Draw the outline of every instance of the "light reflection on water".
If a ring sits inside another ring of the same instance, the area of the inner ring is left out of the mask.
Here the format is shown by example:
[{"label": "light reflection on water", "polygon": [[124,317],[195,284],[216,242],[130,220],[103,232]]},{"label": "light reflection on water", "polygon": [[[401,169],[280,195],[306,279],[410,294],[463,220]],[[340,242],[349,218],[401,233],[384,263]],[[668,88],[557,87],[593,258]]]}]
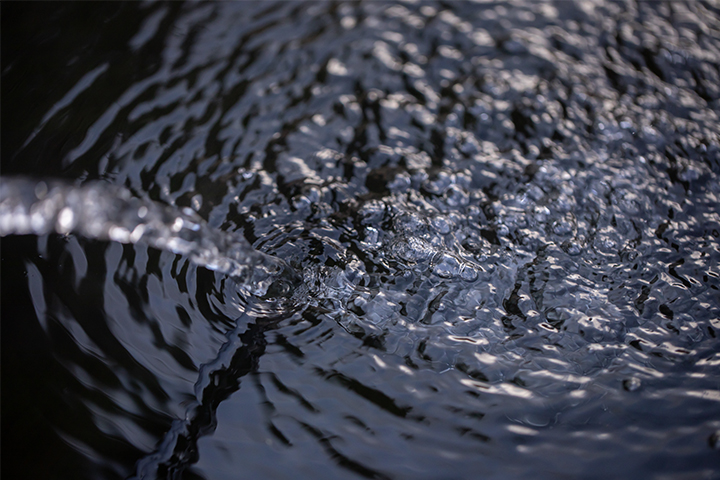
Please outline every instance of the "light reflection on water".
[{"label": "light reflection on water", "polygon": [[[3,433],[23,455],[5,454],[30,478],[51,478],[69,470],[81,477],[247,478],[465,478],[479,474],[489,478],[624,477],[715,478],[717,470],[720,250],[718,89],[720,57],[718,11],[711,4],[503,4],[247,3],[60,5],[42,20],[31,7],[3,6],[4,18],[18,18],[3,34],[23,40],[24,51],[4,53],[3,111],[19,121],[3,135],[3,188],[23,187],[5,198],[38,198],[37,182],[13,183],[11,175],[63,177],[62,192],[91,192],[109,206],[121,190],[137,216],[139,206],[161,213],[157,237],[165,240],[178,216],[198,217],[199,233],[186,239],[189,251],[131,235],[139,221],[124,209],[99,208],[109,218],[99,235],[54,210],[48,224],[81,233],[61,236],[44,229],[3,228],[3,233],[37,233],[2,238]],[[248,288],[267,255],[287,263],[302,278],[289,286]],[[32,19],[55,26],[56,37],[18,33]],[[213,250],[245,273],[234,277],[202,253]],[[60,72],[53,81],[30,67],[46,55],[46,72]],[[58,457],[61,466],[49,472],[37,459]],[[81,35],[72,31],[88,13],[93,18]],[[289,297],[285,304],[267,300],[268,294]],[[122,238],[109,234],[111,227],[124,227]]]}]

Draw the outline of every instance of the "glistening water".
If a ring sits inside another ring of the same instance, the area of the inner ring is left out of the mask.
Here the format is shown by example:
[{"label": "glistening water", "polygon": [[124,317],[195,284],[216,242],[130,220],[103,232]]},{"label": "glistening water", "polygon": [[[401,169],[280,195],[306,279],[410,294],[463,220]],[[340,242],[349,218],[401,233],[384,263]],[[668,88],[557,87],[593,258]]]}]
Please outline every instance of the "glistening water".
[{"label": "glistening water", "polygon": [[6,478],[153,479],[427,479],[596,478],[719,479],[720,469],[720,7],[716,2],[444,2],[2,3],[2,179],[0,183],[2,302],[2,468]]}]

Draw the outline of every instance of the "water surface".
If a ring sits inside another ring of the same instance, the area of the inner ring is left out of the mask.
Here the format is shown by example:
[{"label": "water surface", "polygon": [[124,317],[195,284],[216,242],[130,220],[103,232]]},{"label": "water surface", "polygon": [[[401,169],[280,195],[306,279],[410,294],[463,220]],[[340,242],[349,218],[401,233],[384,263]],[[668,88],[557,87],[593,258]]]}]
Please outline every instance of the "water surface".
[{"label": "water surface", "polygon": [[[2,189],[2,283],[3,469],[16,478],[414,478],[720,478],[720,40],[720,11],[714,3],[509,2],[226,3],[2,4]],[[71,210],[38,210],[48,199]]]}]

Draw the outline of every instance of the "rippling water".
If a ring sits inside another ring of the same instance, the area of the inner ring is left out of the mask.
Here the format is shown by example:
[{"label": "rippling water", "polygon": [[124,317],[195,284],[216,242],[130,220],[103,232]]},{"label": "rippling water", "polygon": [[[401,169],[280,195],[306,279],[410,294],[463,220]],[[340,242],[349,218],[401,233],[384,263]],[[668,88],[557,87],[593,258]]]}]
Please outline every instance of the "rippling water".
[{"label": "rippling water", "polygon": [[2,386],[3,472],[16,478],[701,478],[720,479],[720,11],[716,2],[617,3],[597,2],[215,3],[2,4],[2,185],[0,189],[2,248]]}]

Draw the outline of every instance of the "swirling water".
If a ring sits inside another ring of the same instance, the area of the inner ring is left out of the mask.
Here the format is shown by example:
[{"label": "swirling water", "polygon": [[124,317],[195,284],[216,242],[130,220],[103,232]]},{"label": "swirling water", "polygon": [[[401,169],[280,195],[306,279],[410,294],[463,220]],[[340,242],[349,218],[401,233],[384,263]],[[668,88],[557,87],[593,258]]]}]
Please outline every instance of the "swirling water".
[{"label": "swirling water", "polygon": [[[2,256],[3,469],[20,478],[720,478],[720,122],[720,11],[715,3],[443,3],[243,3],[3,4],[3,127],[0,221]],[[291,279],[278,288],[271,287],[282,270]]]}]

